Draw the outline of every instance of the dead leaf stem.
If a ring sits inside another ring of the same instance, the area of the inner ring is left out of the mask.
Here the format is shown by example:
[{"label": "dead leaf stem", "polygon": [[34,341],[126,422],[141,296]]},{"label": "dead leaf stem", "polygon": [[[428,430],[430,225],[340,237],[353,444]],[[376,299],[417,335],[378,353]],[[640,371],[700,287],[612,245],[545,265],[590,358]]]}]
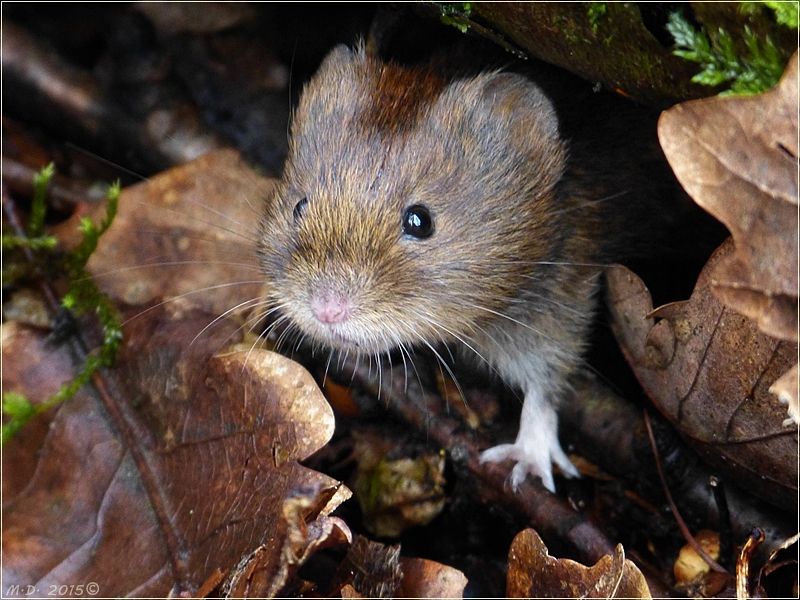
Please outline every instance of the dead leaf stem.
[{"label": "dead leaf stem", "polygon": [[[169,552],[174,576],[180,588],[184,588],[187,580],[187,566],[181,557],[184,553],[177,536],[171,525],[163,499],[158,492],[158,485],[145,457],[138,444],[138,438],[118,405],[109,393],[106,379],[113,375],[107,370],[93,372],[92,379],[97,394],[108,412],[114,426],[119,433],[125,446],[129,450],[141,476],[143,484],[157,518]],[[25,230],[14,201],[3,192],[3,207],[9,222],[16,235],[25,237]],[[84,364],[88,353],[87,345],[80,335],[70,337],[69,343],[75,364]],[[52,320],[59,311],[60,305],[56,294],[49,282],[42,280],[41,287]],[[23,248],[27,260],[34,262],[33,252],[27,248]],[[119,385],[115,389],[122,389]]]},{"label": "dead leaf stem", "polygon": [[716,572],[729,574],[729,572],[703,550],[699,543],[695,540],[681,516],[671,494],[663,473],[659,454],[649,417],[646,411],[644,411],[644,419],[651,444],[658,474],[668,503],[678,525],[683,535],[687,542],[704,561]]},{"label": "dead leaf stem", "polygon": [[[114,397],[108,390],[107,380],[113,377],[113,372],[103,369],[95,372],[92,377],[96,392],[109,414],[112,423],[120,435],[124,445],[130,453],[141,477],[143,486],[157,519],[167,547],[174,577],[181,592],[187,589],[188,567],[186,560],[180,557],[187,555],[187,550],[180,541],[171,523],[164,500],[159,491],[159,485],[141,448],[141,436],[134,430],[133,421],[120,403],[115,402]],[[76,337],[74,344],[79,346],[85,352],[83,341]],[[112,384],[114,389],[121,390],[122,386]]]}]

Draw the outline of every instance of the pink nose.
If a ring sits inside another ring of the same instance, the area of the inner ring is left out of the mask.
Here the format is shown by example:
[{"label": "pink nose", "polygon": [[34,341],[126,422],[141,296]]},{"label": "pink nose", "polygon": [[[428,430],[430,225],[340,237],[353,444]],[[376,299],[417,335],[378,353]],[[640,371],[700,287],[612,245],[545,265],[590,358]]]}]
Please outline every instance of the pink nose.
[{"label": "pink nose", "polygon": [[345,322],[349,319],[352,310],[349,298],[342,297],[337,295],[327,295],[322,297],[312,297],[310,304],[310,308],[317,319],[324,324],[332,324]]}]

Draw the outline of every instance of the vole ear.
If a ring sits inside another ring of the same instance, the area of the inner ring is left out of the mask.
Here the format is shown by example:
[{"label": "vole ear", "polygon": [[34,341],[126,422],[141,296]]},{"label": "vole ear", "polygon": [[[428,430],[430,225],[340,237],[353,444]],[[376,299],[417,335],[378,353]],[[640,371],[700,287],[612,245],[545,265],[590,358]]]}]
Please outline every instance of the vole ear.
[{"label": "vole ear", "polygon": [[431,126],[435,136],[439,125],[450,136],[457,139],[469,136],[473,145],[477,145],[492,155],[500,155],[508,151],[527,160],[533,159],[549,167],[557,163],[563,163],[565,144],[559,133],[559,121],[553,104],[536,83],[520,74],[503,72],[491,72],[472,77],[457,79],[448,86],[437,101],[430,118]]},{"label": "vole ear", "polygon": [[347,73],[349,69],[374,57],[374,54],[368,49],[363,40],[359,40],[354,49],[344,44],[340,44],[334,47],[326,56],[323,60],[317,72],[321,74],[330,72],[334,75],[339,75]]},{"label": "vole ear", "polygon": [[499,118],[513,128],[518,125],[543,140],[555,141],[559,139],[558,117],[552,103],[538,85],[520,74],[500,72],[484,75],[482,98],[484,105],[495,118]]},{"label": "vole ear", "polygon": [[339,44],[330,51],[323,60],[316,74],[321,75],[330,71],[334,73],[340,73],[347,69],[357,58],[358,52],[353,50],[344,44]]},{"label": "vole ear", "polygon": [[324,129],[335,114],[340,120],[346,111],[354,109],[357,96],[362,92],[366,58],[362,47],[352,49],[342,44],[333,48],[324,59],[317,71],[305,87],[294,115],[292,132],[295,136],[301,131],[295,124],[303,122],[303,129],[309,131],[313,128]]}]

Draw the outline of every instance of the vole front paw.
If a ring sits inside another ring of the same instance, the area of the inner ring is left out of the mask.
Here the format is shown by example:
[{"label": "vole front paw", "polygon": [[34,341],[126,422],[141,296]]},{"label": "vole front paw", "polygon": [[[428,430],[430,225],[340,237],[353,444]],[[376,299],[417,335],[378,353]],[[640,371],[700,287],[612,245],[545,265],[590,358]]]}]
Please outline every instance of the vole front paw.
[{"label": "vole front paw", "polygon": [[506,460],[512,460],[516,463],[509,476],[509,482],[515,493],[528,474],[541,478],[543,486],[552,492],[556,492],[552,472],[551,463],[557,464],[565,477],[578,477],[579,473],[563,451],[556,439],[554,447],[547,448],[544,444],[538,444],[532,449],[523,444],[502,444],[484,451],[481,455],[481,462],[502,462]]},{"label": "vole front paw", "polygon": [[554,493],[555,489],[551,464],[556,463],[566,477],[578,477],[579,473],[561,448],[558,438],[557,416],[553,407],[548,404],[528,402],[533,396],[529,394],[522,412],[519,434],[514,444],[500,444],[481,453],[481,462],[501,462],[508,459],[516,462],[509,477],[509,482],[513,490],[517,490],[528,474],[541,478],[543,486]]}]

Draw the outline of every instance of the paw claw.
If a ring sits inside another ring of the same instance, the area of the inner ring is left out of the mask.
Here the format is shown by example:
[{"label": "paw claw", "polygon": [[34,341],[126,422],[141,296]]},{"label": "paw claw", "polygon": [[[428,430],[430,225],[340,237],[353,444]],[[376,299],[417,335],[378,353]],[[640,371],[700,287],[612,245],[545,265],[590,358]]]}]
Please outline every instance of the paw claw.
[{"label": "paw claw", "polygon": [[551,464],[554,463],[558,465],[563,475],[568,478],[579,477],[579,473],[563,451],[558,445],[545,448],[534,446],[533,448],[521,444],[520,443],[498,445],[481,453],[480,462],[502,462],[506,460],[512,460],[516,463],[512,469],[506,482],[515,493],[528,475],[541,478],[542,485],[551,492],[555,492],[555,487]]},{"label": "paw claw", "polygon": [[480,458],[480,463],[491,462],[502,462],[506,460],[518,461],[518,451],[514,444],[500,444],[502,445],[495,446],[482,452]]}]

